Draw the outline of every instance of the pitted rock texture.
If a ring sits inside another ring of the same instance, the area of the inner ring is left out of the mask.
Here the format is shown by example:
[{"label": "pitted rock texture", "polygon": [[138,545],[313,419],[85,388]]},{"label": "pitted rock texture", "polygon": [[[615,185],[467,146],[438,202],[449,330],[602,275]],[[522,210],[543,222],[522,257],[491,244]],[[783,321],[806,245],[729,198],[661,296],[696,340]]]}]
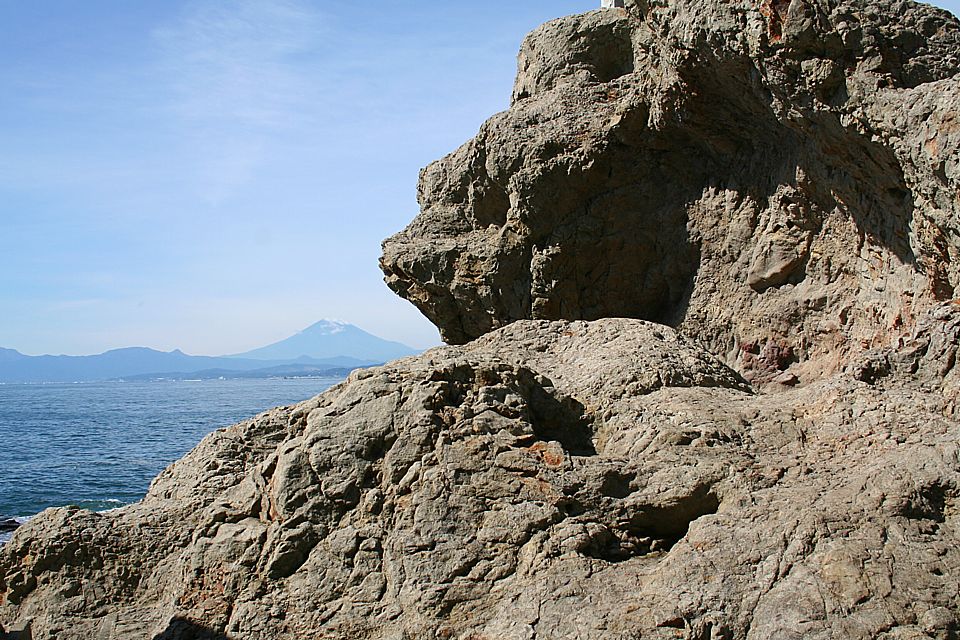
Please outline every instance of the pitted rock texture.
[{"label": "pitted rock texture", "polygon": [[[74,509],[49,510],[21,528],[0,552],[0,624],[30,626],[33,638],[344,638],[377,639],[683,638],[883,638],[953,638],[960,606],[960,430],[954,414],[956,362],[941,362],[938,349],[957,350],[960,306],[948,303],[920,322],[925,328],[897,349],[878,351],[830,379],[774,395],[756,395],[737,373],[665,326],[625,318],[585,322],[520,321],[463,347],[445,347],[354,376],[314,400],[266,414],[214,434],[156,479],[143,503],[100,515]],[[882,375],[864,376],[871,362],[887,362]]]},{"label": "pitted rock texture", "polygon": [[474,140],[422,171],[419,190],[421,213],[406,230],[385,241],[381,264],[389,287],[424,311],[450,343],[462,343],[519,319],[587,319],[633,317],[665,323],[698,340],[753,381],[768,381],[789,368],[807,382],[837,370],[866,349],[882,346],[911,329],[919,313],[953,297],[960,280],[960,80],[960,23],[947,12],[912,2],[798,0],[715,2],[672,0],[668,2],[627,2],[627,9],[597,11],[548,23],[529,36],[522,47],[512,107],[485,123]]}]

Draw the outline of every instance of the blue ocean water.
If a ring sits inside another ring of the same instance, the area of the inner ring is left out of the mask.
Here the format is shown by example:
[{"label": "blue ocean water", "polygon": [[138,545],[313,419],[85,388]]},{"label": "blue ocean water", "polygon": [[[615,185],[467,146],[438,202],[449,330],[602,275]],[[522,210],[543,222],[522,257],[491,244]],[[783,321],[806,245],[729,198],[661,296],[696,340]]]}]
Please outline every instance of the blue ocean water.
[{"label": "blue ocean water", "polygon": [[297,379],[269,379],[87,383],[81,384],[0,384],[0,521],[5,517],[29,517],[47,507],[73,505],[100,511],[142,499],[151,481],[163,468],[189,451],[209,432],[252,416],[271,407],[291,404],[312,397],[341,380],[333,378],[301,378]]}]

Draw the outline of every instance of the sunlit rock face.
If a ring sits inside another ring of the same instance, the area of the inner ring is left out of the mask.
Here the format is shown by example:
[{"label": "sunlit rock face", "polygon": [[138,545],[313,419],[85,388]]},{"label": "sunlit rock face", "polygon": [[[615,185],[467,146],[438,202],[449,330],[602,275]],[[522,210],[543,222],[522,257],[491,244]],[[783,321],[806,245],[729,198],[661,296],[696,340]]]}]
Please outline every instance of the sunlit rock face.
[{"label": "sunlit rock face", "polygon": [[424,311],[454,344],[361,372],[309,402],[270,411],[212,435],[157,477],[142,503],[106,513],[51,509],[20,528],[0,551],[0,632],[22,638],[474,640],[596,639],[777,640],[789,639],[948,640],[960,634],[960,303],[950,300],[958,283],[958,24],[947,13],[908,2],[626,1],[626,5],[548,23],[524,42],[512,108],[485,123],[477,138],[422,172],[421,213],[406,230],[385,242],[382,263],[389,285]]},{"label": "sunlit rock face", "polygon": [[960,308],[950,302],[926,316],[902,348],[871,351],[838,376],[804,387],[758,396],[736,372],[665,326],[631,319],[568,322],[520,321],[461,347],[448,347],[361,373],[313,400],[271,412],[214,434],[156,479],[143,503],[101,514],[69,509],[49,510],[21,528],[0,552],[0,621],[10,629],[30,625],[33,638],[582,638],[950,638],[957,624],[960,553],[960,430],[957,417]]},{"label": "sunlit rock face", "polygon": [[789,367],[803,380],[832,372],[865,347],[880,346],[914,325],[918,313],[952,297],[960,279],[958,134],[960,39],[957,20],[940,9],[906,2],[691,2],[628,2],[628,10],[600,11],[548,23],[532,34],[522,46],[512,108],[491,118],[472,141],[422,171],[419,193],[422,212],[407,229],[386,241],[381,262],[389,287],[418,306],[450,343],[462,343],[519,319],[641,318],[665,323],[698,340],[753,380],[768,380]]}]

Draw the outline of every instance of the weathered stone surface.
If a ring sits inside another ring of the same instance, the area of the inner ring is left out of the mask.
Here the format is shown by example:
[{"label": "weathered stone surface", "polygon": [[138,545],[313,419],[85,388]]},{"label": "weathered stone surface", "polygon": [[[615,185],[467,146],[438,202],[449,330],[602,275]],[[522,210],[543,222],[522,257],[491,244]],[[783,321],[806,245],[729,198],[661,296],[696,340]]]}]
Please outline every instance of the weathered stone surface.
[{"label": "weathered stone surface", "polygon": [[[391,288],[418,306],[441,330],[445,340],[458,344],[519,319],[643,318],[668,324],[695,338],[753,380],[771,379],[789,366],[805,382],[836,370],[865,348],[881,346],[913,326],[918,313],[952,297],[960,281],[960,153],[960,24],[945,11],[909,2],[811,0],[740,2],[628,2],[628,10],[598,11],[551,22],[530,35],[522,48],[512,108],[488,121],[473,140],[423,171],[419,190],[422,212],[407,229],[385,242],[381,264]],[[781,352],[779,362],[757,357],[768,346]]]},{"label": "weathered stone surface", "polygon": [[947,304],[925,318],[916,337],[898,349],[872,353],[863,359],[888,363],[881,375],[865,376],[866,364],[812,385],[772,395],[756,395],[737,374],[665,326],[622,318],[587,322],[521,321],[462,347],[447,347],[359,374],[317,398],[217,432],[156,480],[143,503],[103,514],[67,509],[47,511],[20,529],[0,552],[0,621],[32,621],[34,638],[610,638],[949,638],[960,606],[960,427],[955,418],[957,363],[943,361],[941,349],[956,351],[960,306]]},{"label": "weathered stone surface", "polygon": [[421,307],[453,342],[471,341],[361,372],[317,398],[218,431],[156,478],[143,502],[113,512],[50,509],[19,529],[0,551],[0,625],[42,638],[475,640],[594,639],[782,640],[787,639],[949,640],[960,635],[960,303],[949,300],[959,283],[958,21],[938,10],[908,2],[627,0],[625,9],[608,9],[549,23],[524,44],[512,109],[489,120],[476,139],[424,171],[419,192],[423,211],[407,230],[386,242],[383,265],[390,286]]}]

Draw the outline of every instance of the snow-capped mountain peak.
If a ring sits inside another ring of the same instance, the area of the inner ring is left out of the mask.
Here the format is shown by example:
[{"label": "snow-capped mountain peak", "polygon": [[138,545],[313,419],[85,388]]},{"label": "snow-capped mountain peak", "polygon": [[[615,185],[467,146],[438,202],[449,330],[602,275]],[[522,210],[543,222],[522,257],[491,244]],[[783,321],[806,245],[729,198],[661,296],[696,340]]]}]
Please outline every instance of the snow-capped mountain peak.
[{"label": "snow-capped mountain peak", "polygon": [[336,319],[322,319],[298,333],[300,334],[329,335],[345,332],[351,325],[344,321]]},{"label": "snow-capped mountain peak", "polygon": [[384,362],[416,353],[417,351],[405,345],[379,338],[343,320],[323,319],[286,339],[261,348],[232,356],[237,357],[266,360],[296,359],[301,357],[316,358],[347,357],[370,362]]}]

